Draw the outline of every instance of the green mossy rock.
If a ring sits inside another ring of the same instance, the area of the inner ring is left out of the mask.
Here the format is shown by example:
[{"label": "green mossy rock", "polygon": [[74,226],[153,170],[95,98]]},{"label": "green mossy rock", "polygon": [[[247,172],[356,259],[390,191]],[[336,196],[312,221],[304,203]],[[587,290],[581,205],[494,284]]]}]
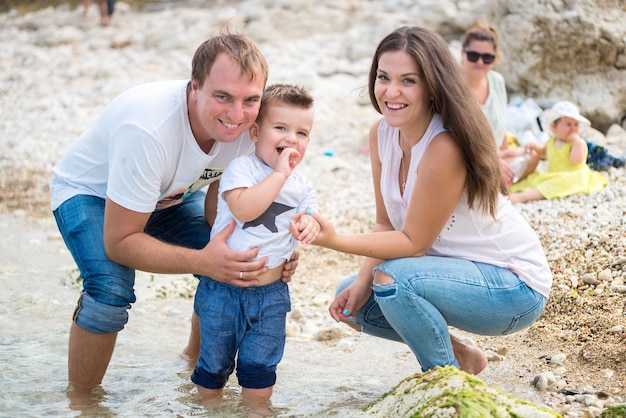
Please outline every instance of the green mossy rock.
[{"label": "green mossy rock", "polygon": [[369,415],[377,417],[416,417],[420,418],[439,417],[482,418],[487,417],[500,418],[548,418],[561,417],[559,413],[509,395],[502,388],[489,386],[476,377],[451,366],[439,367],[424,373],[418,373],[403,380],[382,398],[368,407],[366,411]]},{"label": "green mossy rock", "polygon": [[626,404],[622,405],[620,405],[615,407],[609,408],[600,414],[598,418],[615,418],[626,417]]}]

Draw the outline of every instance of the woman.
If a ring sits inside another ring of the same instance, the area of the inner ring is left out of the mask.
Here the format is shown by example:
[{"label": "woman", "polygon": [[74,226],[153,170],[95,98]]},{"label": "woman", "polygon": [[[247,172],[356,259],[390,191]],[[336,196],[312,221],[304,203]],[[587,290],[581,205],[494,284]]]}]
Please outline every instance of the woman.
[{"label": "woman", "polygon": [[489,125],[470,89],[462,71],[440,36],[420,27],[401,27],[385,37],[377,47],[370,70],[368,87],[371,104],[383,117],[371,127],[369,141],[376,205],[376,222],[372,233],[351,235],[339,234],[317,213],[322,229],[314,244],[344,252],[367,256],[358,273],[343,281],[329,311],[333,318],[372,335],[404,342],[412,349],[423,371],[447,364],[477,375],[486,365],[488,359],[480,349],[466,345],[449,334],[448,325],[477,334],[506,335],[528,326],[543,312],[552,282],[552,275],[537,236],[505,196],[507,188],[500,171],[497,151]]},{"label": "woman", "polygon": [[464,70],[474,96],[478,101],[492,129],[497,146],[500,151],[501,167],[503,175],[508,184],[514,183],[526,177],[536,169],[540,157],[530,148],[509,148],[505,127],[506,121],[507,94],[504,79],[501,74],[493,70],[494,65],[500,58],[498,33],[495,28],[479,21],[477,24],[466,31],[462,39],[461,63]]}]

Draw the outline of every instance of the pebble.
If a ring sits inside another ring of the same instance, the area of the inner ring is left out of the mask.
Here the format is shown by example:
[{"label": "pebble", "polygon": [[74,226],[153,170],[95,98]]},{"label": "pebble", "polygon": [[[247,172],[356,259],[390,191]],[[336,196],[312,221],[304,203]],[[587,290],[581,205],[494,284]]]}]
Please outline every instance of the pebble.
[{"label": "pebble", "polygon": [[564,363],[566,359],[566,355],[562,353],[558,353],[560,354],[555,355],[550,358],[550,363],[553,364],[560,364]]}]

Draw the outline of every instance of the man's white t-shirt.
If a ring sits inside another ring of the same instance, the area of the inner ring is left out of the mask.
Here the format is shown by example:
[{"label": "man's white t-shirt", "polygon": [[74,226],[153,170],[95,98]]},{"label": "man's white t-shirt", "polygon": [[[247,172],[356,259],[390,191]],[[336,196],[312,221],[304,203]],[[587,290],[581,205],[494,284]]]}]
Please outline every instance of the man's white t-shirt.
[{"label": "man's white t-shirt", "polygon": [[173,80],[145,84],[130,89],[119,96],[110,103],[96,121],[69,149],[53,169],[54,177],[50,185],[52,211],[56,209],[65,201],[76,195],[85,194],[104,198],[108,197],[116,203],[130,210],[142,213],[148,213],[180,203],[185,197],[218,179],[227,165],[237,156],[250,154],[255,150],[247,132],[232,143],[216,142],[209,154],[204,153],[195,140],[189,122],[186,91],[189,80]]}]

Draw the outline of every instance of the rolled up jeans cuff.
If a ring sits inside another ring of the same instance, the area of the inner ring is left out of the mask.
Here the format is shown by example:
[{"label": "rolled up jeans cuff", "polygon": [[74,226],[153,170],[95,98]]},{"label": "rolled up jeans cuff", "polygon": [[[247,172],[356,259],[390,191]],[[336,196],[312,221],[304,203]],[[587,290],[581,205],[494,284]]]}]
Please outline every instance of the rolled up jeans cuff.
[{"label": "rolled up jeans cuff", "polygon": [[73,321],[80,327],[95,334],[108,334],[118,332],[122,330],[128,321],[128,314],[127,310],[131,308],[130,304],[119,307],[108,305],[98,302],[86,293],[82,291],[73,315]]}]

